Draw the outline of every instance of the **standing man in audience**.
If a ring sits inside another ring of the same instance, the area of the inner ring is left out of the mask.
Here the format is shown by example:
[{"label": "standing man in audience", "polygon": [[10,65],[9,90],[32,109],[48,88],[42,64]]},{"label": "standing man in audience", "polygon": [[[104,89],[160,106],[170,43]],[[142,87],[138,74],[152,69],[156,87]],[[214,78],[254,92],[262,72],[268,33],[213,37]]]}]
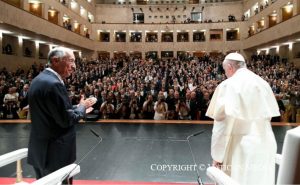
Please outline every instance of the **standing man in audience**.
[{"label": "standing man in audience", "polygon": [[19,108],[20,108],[18,112],[18,115],[20,119],[26,118],[28,119],[30,118],[29,114],[28,110],[29,112],[28,100],[28,96],[29,84],[24,84],[23,88],[19,94]]},{"label": "standing man in audience", "polygon": [[189,104],[191,119],[194,120],[200,119],[200,115],[198,115],[199,111],[200,111],[199,108],[199,102],[198,102],[196,97],[196,93],[197,92],[193,91],[191,93],[191,98]]},{"label": "standing man in audience", "polygon": [[[51,50],[48,55],[49,68],[47,68],[42,72],[33,80],[28,93],[29,105],[31,116],[31,130],[29,142],[28,161],[34,168],[37,180],[63,167],[72,163],[76,160],[76,142],[75,125],[80,119],[84,117],[86,113],[92,110],[91,106],[96,102],[91,98],[85,100],[82,98],[77,106],[72,106],[63,80],[70,76],[76,68],[74,55],[72,51],[65,48],[59,47]],[[65,180],[64,184],[72,183]]]},{"label": "standing man in audience", "polygon": [[29,84],[24,84],[23,88],[19,95],[20,108],[21,110],[28,105],[28,96]]},{"label": "standing man in audience", "polygon": [[148,100],[144,101],[143,106],[143,118],[146,119],[153,119],[155,113],[154,108],[154,104],[153,97],[150,92],[147,97],[147,99]]},{"label": "standing man in audience", "polygon": [[215,91],[207,111],[206,115],[214,119],[214,123],[211,146],[211,153],[213,160],[213,165],[220,168],[233,178],[237,182],[244,185],[256,184],[269,185],[274,184],[275,176],[275,158],[277,147],[275,139],[270,122],[271,118],[280,115],[277,103],[271,88],[266,81],[246,68],[245,60],[243,56],[237,53],[229,53],[223,62],[223,68],[228,79],[222,82]]}]

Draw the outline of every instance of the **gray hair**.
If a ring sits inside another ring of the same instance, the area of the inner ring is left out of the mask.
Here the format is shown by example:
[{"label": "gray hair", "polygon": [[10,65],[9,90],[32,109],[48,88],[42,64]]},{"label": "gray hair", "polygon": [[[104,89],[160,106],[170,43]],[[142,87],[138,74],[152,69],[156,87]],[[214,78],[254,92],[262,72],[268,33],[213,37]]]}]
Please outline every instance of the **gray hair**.
[{"label": "gray hair", "polygon": [[61,47],[57,47],[52,49],[51,49],[48,54],[47,61],[48,61],[48,65],[51,65],[52,61],[52,58],[57,58],[61,59],[67,55],[67,52],[71,52],[73,51],[67,48]]}]

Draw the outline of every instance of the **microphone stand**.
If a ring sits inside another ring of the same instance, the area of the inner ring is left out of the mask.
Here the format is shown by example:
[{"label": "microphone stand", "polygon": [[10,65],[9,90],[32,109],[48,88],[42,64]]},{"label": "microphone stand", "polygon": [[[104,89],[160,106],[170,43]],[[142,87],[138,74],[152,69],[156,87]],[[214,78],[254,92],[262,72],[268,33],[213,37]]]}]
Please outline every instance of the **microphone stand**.
[{"label": "microphone stand", "polygon": [[95,148],[102,142],[102,138],[96,131],[91,128],[89,128],[91,133],[98,138],[99,138],[99,140],[96,144],[92,146],[88,152],[84,154],[82,158],[81,158],[73,169],[68,173],[62,177],[61,181],[64,181],[62,180],[67,179],[69,185],[69,177],[70,175],[79,165],[92,151],[94,151]]},{"label": "microphone stand", "polygon": [[186,140],[188,143],[190,152],[192,156],[193,161],[195,166],[197,166],[196,168],[197,178],[198,185],[204,185],[200,176],[200,174],[198,168],[197,164],[196,163],[194,154],[189,140],[191,136],[192,137],[196,136],[200,134],[201,134],[207,130],[202,130],[194,134],[190,135],[186,138]]}]

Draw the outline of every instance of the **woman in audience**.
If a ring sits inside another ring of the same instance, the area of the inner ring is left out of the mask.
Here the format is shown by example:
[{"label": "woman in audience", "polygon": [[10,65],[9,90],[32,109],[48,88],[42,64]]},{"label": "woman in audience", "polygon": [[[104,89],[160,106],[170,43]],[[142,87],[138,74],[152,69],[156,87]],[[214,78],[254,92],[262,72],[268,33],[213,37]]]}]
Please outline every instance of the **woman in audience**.
[{"label": "woman in audience", "polygon": [[165,104],[165,98],[163,94],[164,93],[160,93],[158,96],[158,100],[155,102],[154,107],[155,114],[154,115],[154,120],[165,120],[167,117],[168,110],[168,106],[166,102]]},{"label": "woman in audience", "polygon": [[188,106],[186,101],[184,100],[186,99],[181,98],[177,104],[176,105],[176,111],[178,115],[178,118],[181,120],[187,120],[191,119],[189,112],[190,110],[189,106]]}]

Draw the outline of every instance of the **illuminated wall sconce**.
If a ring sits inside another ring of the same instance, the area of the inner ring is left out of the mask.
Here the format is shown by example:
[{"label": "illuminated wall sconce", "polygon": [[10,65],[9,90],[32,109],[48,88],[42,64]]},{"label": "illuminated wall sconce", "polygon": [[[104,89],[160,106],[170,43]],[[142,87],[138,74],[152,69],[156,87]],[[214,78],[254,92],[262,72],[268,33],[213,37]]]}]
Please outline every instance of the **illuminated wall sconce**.
[{"label": "illuminated wall sconce", "polygon": [[41,3],[35,2],[33,3],[32,4],[32,8],[36,10],[39,8],[40,4]]},{"label": "illuminated wall sconce", "polygon": [[53,17],[55,16],[56,12],[55,10],[51,9],[49,10],[48,11],[50,16]]},{"label": "illuminated wall sconce", "polygon": [[78,22],[74,22],[74,29],[78,29],[79,27],[79,23]]},{"label": "illuminated wall sconce", "polygon": [[265,25],[265,21],[263,20],[262,21],[261,19],[260,24],[263,28]]},{"label": "illuminated wall sconce", "polygon": [[293,4],[290,4],[289,2],[289,4],[283,7],[284,11],[287,13],[291,13],[293,10]]}]

